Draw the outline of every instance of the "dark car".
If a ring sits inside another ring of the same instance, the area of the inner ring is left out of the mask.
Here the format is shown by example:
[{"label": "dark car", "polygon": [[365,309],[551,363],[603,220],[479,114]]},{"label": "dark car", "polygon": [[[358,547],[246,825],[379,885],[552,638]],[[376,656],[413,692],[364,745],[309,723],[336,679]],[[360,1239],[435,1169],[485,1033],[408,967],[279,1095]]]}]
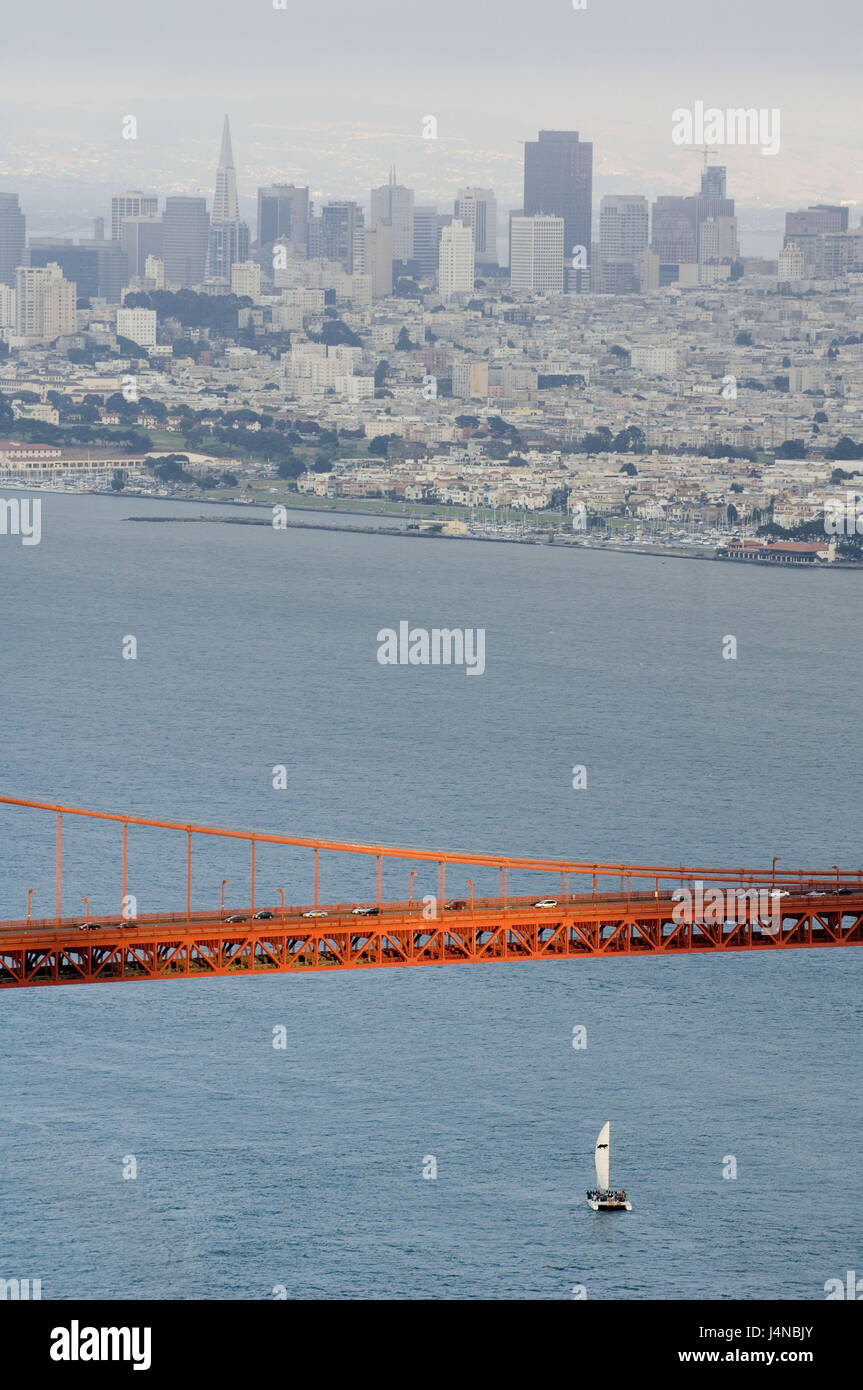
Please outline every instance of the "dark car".
[{"label": "dark car", "polygon": [[225,919],[227,923],[243,923],[247,921],[247,919],[244,915],[238,914],[233,914]]},{"label": "dark car", "polygon": [[380,914],[380,909],[375,906],[360,905],[353,908],[351,915],[363,916],[378,915]]},{"label": "dark car", "polygon": [[466,900],[451,900],[445,903],[445,910],[462,910],[466,908],[467,904]]},{"label": "dark car", "polygon": [[274,918],[274,913],[268,910],[261,910],[254,914],[254,920],[270,920]]}]

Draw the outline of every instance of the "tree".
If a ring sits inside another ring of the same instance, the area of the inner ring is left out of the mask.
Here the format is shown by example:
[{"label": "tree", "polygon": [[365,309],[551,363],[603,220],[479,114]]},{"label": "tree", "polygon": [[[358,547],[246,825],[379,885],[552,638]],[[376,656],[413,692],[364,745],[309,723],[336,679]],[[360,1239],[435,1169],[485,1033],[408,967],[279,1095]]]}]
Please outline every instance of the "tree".
[{"label": "tree", "polygon": [[740,330],[735,337],[735,344],[738,346],[751,346],[753,343],[753,336],[750,330]]},{"label": "tree", "polygon": [[806,456],[806,445],[803,440],[796,438],[795,439],[785,440],[779,447],[776,452],[776,457],[786,459],[804,459]]},{"label": "tree", "polygon": [[333,467],[333,460],[325,454],[321,453],[316,456],[313,466],[313,470],[317,473],[327,473],[332,471]]},{"label": "tree", "polygon": [[737,508],[732,503],[728,503],[726,510],[727,519],[730,524],[734,524],[738,521],[739,515]]},{"label": "tree", "polygon": [[375,437],[369,442],[368,453],[383,457],[387,457],[391,436],[387,435],[381,435]]},{"label": "tree", "polygon": [[846,461],[858,459],[863,453],[863,446],[856,443],[850,436],[843,435],[833,448],[827,451],[827,457],[832,460]]},{"label": "tree", "polygon": [[395,344],[395,350],[413,350],[416,346],[411,339],[407,327],[403,326],[400,331]]},{"label": "tree", "polygon": [[622,465],[619,471],[630,476],[637,476],[638,471],[634,463],[630,461],[625,461]]},{"label": "tree", "polygon": [[125,475],[122,469],[114,469],[111,484],[112,490],[119,492],[123,490],[125,485]]},{"label": "tree", "polygon": [[290,454],[280,460],[277,466],[277,473],[280,478],[285,479],[297,478],[304,470],[304,464],[296,458],[293,454]]},{"label": "tree", "polygon": [[382,387],[389,372],[389,362],[385,359],[381,359],[376,366],[374,374],[374,384],[376,388]]}]

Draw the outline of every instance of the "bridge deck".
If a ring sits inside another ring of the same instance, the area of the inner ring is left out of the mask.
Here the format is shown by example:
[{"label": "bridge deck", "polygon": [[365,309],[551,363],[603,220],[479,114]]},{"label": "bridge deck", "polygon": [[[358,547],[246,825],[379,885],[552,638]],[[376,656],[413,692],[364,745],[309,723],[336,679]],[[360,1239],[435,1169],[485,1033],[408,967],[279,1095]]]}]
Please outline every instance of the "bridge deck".
[{"label": "bridge deck", "polygon": [[80,919],[0,923],[0,988],[390,967],[691,954],[837,947],[863,944],[863,889],[806,892],[781,899],[781,918],[757,917],[757,905],[742,903],[738,919],[679,921],[680,905],[663,893],[572,895],[551,908],[535,908],[531,899],[484,900],[426,919],[421,903],[384,903],[375,916],[354,917],[346,904],[320,905],[324,917],[303,918],[304,909],[272,907],[272,919],[229,923],[213,912],[151,915],[131,923],[81,925]]}]

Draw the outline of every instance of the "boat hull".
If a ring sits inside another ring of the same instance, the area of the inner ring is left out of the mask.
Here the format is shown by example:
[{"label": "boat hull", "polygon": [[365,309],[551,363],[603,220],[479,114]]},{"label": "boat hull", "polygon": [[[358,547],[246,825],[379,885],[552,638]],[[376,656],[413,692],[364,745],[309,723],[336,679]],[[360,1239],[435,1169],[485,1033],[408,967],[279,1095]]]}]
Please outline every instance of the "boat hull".
[{"label": "boat hull", "polygon": [[612,1197],[601,1197],[595,1194],[589,1194],[587,1199],[589,1207],[594,1211],[623,1211],[632,1212],[632,1204],[626,1199],[622,1200]]}]

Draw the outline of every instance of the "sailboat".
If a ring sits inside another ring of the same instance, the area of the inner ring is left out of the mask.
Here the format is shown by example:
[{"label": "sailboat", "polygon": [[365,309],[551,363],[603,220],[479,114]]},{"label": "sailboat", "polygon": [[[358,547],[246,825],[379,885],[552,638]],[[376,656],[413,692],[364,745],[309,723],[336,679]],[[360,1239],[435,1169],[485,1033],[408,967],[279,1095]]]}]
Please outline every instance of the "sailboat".
[{"label": "sailboat", "polygon": [[597,1180],[597,1190],[587,1192],[588,1205],[595,1211],[633,1210],[631,1204],[627,1199],[625,1191],[613,1191],[610,1185],[610,1122],[606,1122],[599,1134],[595,1149],[595,1161]]}]

